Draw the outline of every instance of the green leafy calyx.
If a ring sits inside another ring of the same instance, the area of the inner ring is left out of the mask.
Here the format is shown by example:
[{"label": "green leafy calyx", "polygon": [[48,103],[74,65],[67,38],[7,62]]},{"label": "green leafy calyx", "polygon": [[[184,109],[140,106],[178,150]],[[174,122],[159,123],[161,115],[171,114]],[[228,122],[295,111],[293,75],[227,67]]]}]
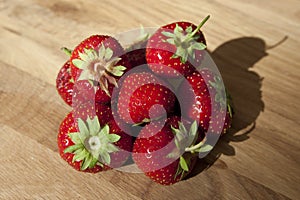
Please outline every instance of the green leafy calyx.
[{"label": "green leafy calyx", "polygon": [[175,58],[180,58],[181,62],[184,63],[190,58],[195,59],[195,50],[202,50],[206,49],[206,45],[201,42],[198,42],[199,36],[197,33],[207,20],[208,20],[209,16],[207,16],[199,25],[194,31],[192,27],[192,26],[187,27],[185,30],[177,24],[173,32],[165,31],[162,32],[162,36],[163,35],[167,37],[167,39],[163,41],[176,46],[176,51],[172,57]]},{"label": "green leafy calyx", "polygon": [[218,103],[219,103],[222,108],[226,108],[226,94],[224,93],[224,89],[223,82],[220,76],[215,75],[214,77],[214,81],[208,81],[209,84],[214,90],[216,92],[214,101]]},{"label": "green leafy calyx", "polygon": [[97,164],[103,167],[104,164],[109,165],[111,161],[110,154],[111,153],[119,151],[118,147],[113,144],[119,140],[121,136],[114,134],[110,134],[108,125],[101,127],[97,116],[95,116],[94,119],[89,118],[85,121],[79,118],[78,123],[79,132],[75,132],[69,133],[69,136],[74,144],[74,145],[70,146],[63,151],[66,153],[73,153],[74,155],[72,162],[78,161],[82,161],[81,166],[81,170],[84,170],[88,168],[93,168]]},{"label": "green leafy calyx", "polygon": [[194,144],[197,142],[199,132],[198,131],[198,126],[197,121],[194,121],[191,125],[189,130],[188,131],[182,122],[178,122],[178,128],[171,126],[172,131],[175,137],[174,141],[176,146],[176,147],[172,152],[167,155],[168,158],[178,158],[179,156],[179,163],[176,174],[174,178],[175,178],[180,174],[181,174],[181,178],[183,177],[184,173],[188,172],[189,168],[190,160],[194,153],[206,152],[210,151],[213,147],[209,144],[205,144],[206,140],[207,139],[204,139],[200,142],[198,144]]},{"label": "green leafy calyx", "polygon": [[79,59],[73,59],[72,62],[77,68],[82,69],[82,71],[78,79],[79,80],[87,80],[91,83],[95,82],[93,81],[99,82],[100,88],[105,91],[110,96],[108,89],[108,83],[110,83],[117,87],[118,87],[117,82],[114,76],[118,77],[122,76],[127,67],[119,65],[115,65],[122,59],[118,57],[113,57],[113,50],[109,48],[105,48],[102,44],[99,50],[91,49],[85,49],[81,54],[79,51]]}]

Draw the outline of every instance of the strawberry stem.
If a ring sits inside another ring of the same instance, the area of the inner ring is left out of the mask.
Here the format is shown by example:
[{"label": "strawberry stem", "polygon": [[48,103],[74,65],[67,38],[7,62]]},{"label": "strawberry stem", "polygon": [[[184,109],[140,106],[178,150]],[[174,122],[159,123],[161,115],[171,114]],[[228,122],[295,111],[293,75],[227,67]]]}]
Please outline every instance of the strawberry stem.
[{"label": "strawberry stem", "polygon": [[200,29],[206,22],[210,17],[210,15],[208,15],[197,27],[191,34],[190,37],[193,37]]},{"label": "strawberry stem", "polygon": [[61,49],[67,56],[71,56],[72,52],[73,51],[65,47],[62,47]]},{"label": "strawberry stem", "polygon": [[200,148],[202,145],[203,147],[203,145],[206,141],[206,136],[202,141],[195,145],[190,147],[185,148],[185,152],[189,152],[194,153],[195,151],[196,150]]}]

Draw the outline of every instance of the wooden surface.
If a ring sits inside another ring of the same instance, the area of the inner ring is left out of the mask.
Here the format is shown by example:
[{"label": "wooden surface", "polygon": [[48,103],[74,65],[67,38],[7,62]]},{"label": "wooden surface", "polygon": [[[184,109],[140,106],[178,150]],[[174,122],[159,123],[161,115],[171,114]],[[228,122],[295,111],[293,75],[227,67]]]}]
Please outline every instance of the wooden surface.
[{"label": "wooden surface", "polygon": [[[300,128],[299,124],[300,74],[299,40],[300,32],[300,4],[298,0],[258,0],[246,1],[234,0],[224,1],[220,0],[186,1],[138,1],[54,0],[50,1],[30,0],[23,1],[11,0],[0,0],[0,139],[1,143],[0,160],[0,199],[44,198],[49,199],[169,199],[300,199]],[[153,27],[180,20],[186,20],[197,23],[209,13],[212,17],[203,29],[207,39],[208,47],[223,76],[224,80],[234,99],[236,114],[232,131],[221,139],[211,154],[197,164],[197,169],[189,179],[169,187],[161,186],[152,182],[142,174],[130,174],[113,170],[93,175],[76,172],[60,159],[57,151],[56,138],[59,123],[70,110],[59,97],[55,89],[55,80],[57,72],[66,59],[65,55],[60,51],[60,47],[65,46],[72,48],[84,38],[95,33],[112,34],[136,28],[141,24],[147,27]]]}]

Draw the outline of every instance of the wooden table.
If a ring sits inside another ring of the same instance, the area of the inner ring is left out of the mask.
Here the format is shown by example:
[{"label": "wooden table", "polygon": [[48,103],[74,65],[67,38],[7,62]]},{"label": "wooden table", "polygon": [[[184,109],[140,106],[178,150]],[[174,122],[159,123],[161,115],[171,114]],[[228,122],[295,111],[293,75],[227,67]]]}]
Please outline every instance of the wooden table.
[{"label": "wooden table", "polygon": [[[300,39],[300,4],[298,0],[275,1],[263,0],[242,1],[236,0],[223,1],[219,0],[187,1],[138,1],[54,0],[50,1],[30,0],[23,1],[13,0],[0,0],[0,139],[1,143],[0,160],[0,199],[44,198],[49,199],[169,199],[300,199],[300,143],[299,108],[300,60],[299,53]],[[59,49],[63,46],[73,47],[83,39],[92,34],[114,34],[139,27],[141,24],[146,27],[157,27],[174,21],[183,20],[199,23],[208,13],[212,16],[203,29],[206,37],[209,49],[222,74],[224,80],[234,99],[236,114],[231,132],[221,139],[211,154],[197,164],[197,169],[189,179],[168,187],[156,184],[141,174],[133,174],[112,170],[94,175],[76,172],[60,158],[56,144],[56,137],[59,123],[70,110],[59,97],[55,89],[55,80],[57,72],[67,58]]]}]

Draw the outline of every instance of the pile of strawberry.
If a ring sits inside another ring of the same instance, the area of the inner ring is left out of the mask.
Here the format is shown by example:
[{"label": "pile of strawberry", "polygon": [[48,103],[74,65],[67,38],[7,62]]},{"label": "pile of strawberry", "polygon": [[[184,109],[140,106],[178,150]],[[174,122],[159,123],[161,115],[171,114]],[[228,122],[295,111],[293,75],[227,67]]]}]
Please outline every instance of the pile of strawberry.
[{"label": "pile of strawberry", "polygon": [[[84,40],[72,50],[64,48],[64,50],[70,57],[60,70],[57,77],[56,84],[58,92],[64,101],[71,106],[72,110],[61,123],[57,139],[60,156],[78,171],[94,173],[120,167],[132,162],[151,179],[163,185],[170,185],[183,179],[193,168],[199,153],[211,151],[212,146],[206,142],[209,135],[226,133],[231,124],[232,116],[232,110],[226,95],[221,94],[222,85],[220,77],[207,67],[201,66],[206,47],[206,43],[203,33],[199,30],[208,18],[207,16],[198,27],[188,22],[178,22],[162,26],[153,35],[148,35],[125,50],[114,37],[103,35],[94,35]],[[214,110],[217,117],[211,117]],[[177,80],[178,84],[174,84],[172,80]]]}]

